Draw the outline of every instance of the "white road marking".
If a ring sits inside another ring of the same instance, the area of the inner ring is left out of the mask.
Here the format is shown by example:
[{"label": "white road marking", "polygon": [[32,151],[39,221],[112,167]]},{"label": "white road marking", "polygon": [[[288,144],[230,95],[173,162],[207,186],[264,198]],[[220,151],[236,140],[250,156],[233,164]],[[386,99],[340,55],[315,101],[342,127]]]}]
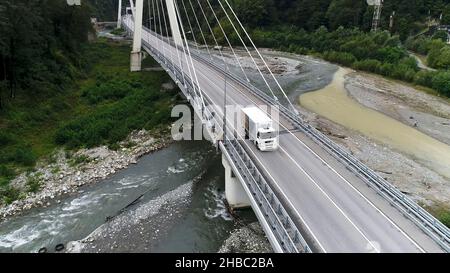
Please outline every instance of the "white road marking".
[{"label": "white road marking", "polygon": [[[346,179],[340,174],[331,166],[320,156],[309,147],[301,140],[286,127],[280,122],[278,122],[280,126],[284,128],[287,131],[310,152],[323,163],[338,176],[341,180],[345,182],[360,196],[370,205],[378,212],[401,233],[411,242],[413,243],[415,247],[419,249],[421,252],[425,253],[426,251],[421,247],[394,222],[377,207],[366,197],[357,189]],[[230,83],[230,84],[235,90],[239,92],[258,107],[262,110],[255,101],[254,101],[245,94],[236,86]],[[216,72],[210,68],[208,69],[215,73],[218,77],[222,78],[219,74],[218,76]],[[200,72],[206,79],[210,81],[202,72]]]},{"label": "white road marking", "polygon": [[[259,163],[259,164],[265,171],[270,177],[274,184],[282,194],[285,198],[285,199],[289,204],[303,223],[308,230],[310,234],[314,239],[316,243],[317,243],[324,253],[328,252],[326,250],[320,242],[317,237],[304,219],[292,203],[285,193],[278,185],[278,183],[276,179],[271,175],[269,171],[259,159],[255,153],[253,151],[245,140],[241,137],[242,141],[247,147],[254,156]],[[219,112],[223,115],[223,110],[216,105],[214,105]],[[210,100],[213,101],[210,97],[209,95],[204,92],[205,96]],[[236,130],[233,125],[229,125],[235,130]],[[203,75],[201,72],[199,73]]]},{"label": "white road marking", "polygon": [[[306,148],[319,159],[331,170],[336,174],[344,181],[355,191],[368,203],[379,212],[393,225],[407,238],[419,249],[423,252],[426,252],[413,240],[379,209],[358,190],[348,181],[343,177],[333,168],[316,153],[310,148],[302,141],[289,130],[287,131]],[[285,154],[302,170],[319,188],[326,196],[343,214],[355,227],[359,231],[359,229],[345,214],[323,190],[310,176],[303,168],[299,166],[297,162],[282,148]],[[237,92],[239,92],[252,102],[256,103],[246,95],[238,88],[232,84],[229,85],[233,86]],[[216,84],[209,79],[206,75],[201,72],[199,72],[209,81],[214,85],[220,89]],[[220,78],[223,78],[218,73],[207,66],[205,66],[213,72]],[[271,174],[268,171],[262,164],[258,159],[260,163],[269,175]],[[279,123],[283,128],[287,129],[280,121]],[[210,97],[204,92],[203,93],[212,101]],[[249,147],[247,143],[244,140],[245,146]],[[375,249],[379,249],[372,244],[371,244]],[[298,211],[295,212],[301,217]],[[280,188],[282,194],[286,196]],[[251,149],[249,150],[256,156]],[[172,46],[172,50],[176,50]],[[199,63],[196,59],[195,63]],[[275,182],[277,181],[271,176]],[[307,227],[311,233],[313,232]],[[361,232],[360,233],[367,239]],[[289,203],[291,202],[287,199]],[[302,219],[303,223],[305,221]]]}]

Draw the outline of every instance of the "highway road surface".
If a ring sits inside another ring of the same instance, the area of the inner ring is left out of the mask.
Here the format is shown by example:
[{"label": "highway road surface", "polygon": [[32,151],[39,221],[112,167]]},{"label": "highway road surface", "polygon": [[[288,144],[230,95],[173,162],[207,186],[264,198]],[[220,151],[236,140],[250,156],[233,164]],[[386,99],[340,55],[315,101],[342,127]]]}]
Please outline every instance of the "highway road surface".
[{"label": "highway road surface", "polygon": [[[280,116],[280,148],[273,152],[259,152],[251,142],[240,140],[244,145],[268,180],[308,243],[315,252],[442,252],[441,248],[429,237],[369,187],[358,177],[352,173],[342,164],[302,133],[293,130],[293,126],[287,120]],[[193,59],[200,87],[208,100],[217,106],[218,120],[222,120],[224,96],[224,74],[206,62]],[[182,51],[180,51],[144,30],[143,39],[186,72],[186,76],[191,77]],[[265,104],[243,86],[227,78],[227,104],[247,106],[251,105],[260,106]],[[191,75],[195,78],[192,70]]]}]

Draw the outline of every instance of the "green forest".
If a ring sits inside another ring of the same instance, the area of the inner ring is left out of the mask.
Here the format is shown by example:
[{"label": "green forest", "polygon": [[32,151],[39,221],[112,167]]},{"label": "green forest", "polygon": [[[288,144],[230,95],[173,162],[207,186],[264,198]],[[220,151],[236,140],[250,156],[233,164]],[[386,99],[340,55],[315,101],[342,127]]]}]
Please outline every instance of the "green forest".
[{"label": "green forest", "polygon": [[88,34],[93,31],[90,22],[90,11],[84,7],[69,7],[63,0],[5,0],[0,3],[0,108],[5,108],[7,98],[12,99],[16,97],[30,97],[45,93],[50,96],[54,93],[65,89],[70,82],[84,65],[79,58],[81,48],[88,40]]},{"label": "green forest", "polygon": [[[178,96],[177,90],[160,93],[161,85],[169,80],[169,76],[163,72],[149,72],[133,73],[129,72],[130,44],[89,38],[93,33],[90,17],[95,10],[86,5],[69,7],[64,0],[13,0],[0,2],[0,92],[1,97],[0,120],[0,204],[7,204],[32,192],[38,191],[40,187],[34,179],[30,179],[25,192],[10,186],[10,181],[20,173],[32,171],[38,159],[51,160],[55,149],[63,147],[69,150],[105,145],[115,150],[117,142],[123,140],[131,131],[143,128],[158,131],[170,122],[170,111]],[[153,66],[157,63],[147,58],[144,65]]]},{"label": "green forest", "polygon": [[[450,24],[450,0],[384,0],[379,32],[371,32],[373,13],[373,7],[367,5],[365,0],[228,0],[249,31],[257,46],[267,47],[289,52],[314,55],[329,61],[356,69],[378,74],[435,90],[441,95],[450,96],[450,74],[447,70],[450,66],[450,46],[446,45],[447,33],[430,29],[429,25]],[[117,16],[115,6],[106,0],[91,0],[94,12],[105,20],[112,20]],[[213,28],[214,34],[222,45],[228,45],[206,1],[200,1]],[[229,33],[233,33],[233,28],[217,1],[210,1],[216,11],[223,28]],[[414,58],[410,56],[408,50],[422,55],[427,65],[439,71],[425,71],[419,69]],[[208,30],[208,26],[205,20],[200,20],[202,29],[211,45],[215,42]],[[232,34],[228,37],[235,46],[242,45],[237,34]],[[190,16],[191,23],[198,38],[199,31],[191,13]],[[200,10],[197,1],[191,1],[196,10]],[[187,17],[183,17],[185,25],[189,25]],[[147,7],[148,2],[144,1]]]},{"label": "green forest", "polygon": [[[381,31],[371,32],[373,8],[367,5],[365,1],[353,0],[313,0],[283,1],[261,0],[254,1],[242,0],[229,1],[250,32],[257,46],[272,48],[293,53],[314,55],[329,61],[359,70],[378,74],[433,89],[442,95],[450,97],[450,46],[446,45],[448,35],[443,31],[433,31],[428,25],[450,24],[450,1],[446,0],[385,0],[381,20]],[[438,71],[419,70],[415,58],[410,56],[408,50],[422,55],[428,65]],[[233,30],[231,23],[223,13],[220,22],[226,30]],[[216,25],[214,33],[222,44],[226,44],[220,28]],[[238,35],[234,34],[229,37],[232,44],[241,45]],[[212,35],[208,35],[210,44],[214,42]],[[390,18],[394,14],[392,24]],[[201,29],[208,29],[204,25]]]},{"label": "green forest", "polygon": [[[356,27],[364,31],[370,31],[374,7],[368,7],[365,0],[228,0],[234,8],[238,15],[249,28],[262,28],[278,26],[291,26],[308,31],[314,31],[323,26],[330,30],[334,30],[342,26],[346,28]],[[383,29],[389,29],[390,16],[395,10],[395,18],[392,32],[399,35],[404,39],[422,30],[426,27],[428,19],[438,19],[442,13],[442,24],[450,24],[450,0],[384,0],[381,24]],[[94,14],[103,20],[111,21],[116,19],[117,13],[117,0],[89,0],[88,2],[92,5]],[[217,1],[210,1],[213,6],[219,7]],[[202,0],[201,2],[206,8],[206,1]],[[195,6],[197,1],[191,1]]]}]

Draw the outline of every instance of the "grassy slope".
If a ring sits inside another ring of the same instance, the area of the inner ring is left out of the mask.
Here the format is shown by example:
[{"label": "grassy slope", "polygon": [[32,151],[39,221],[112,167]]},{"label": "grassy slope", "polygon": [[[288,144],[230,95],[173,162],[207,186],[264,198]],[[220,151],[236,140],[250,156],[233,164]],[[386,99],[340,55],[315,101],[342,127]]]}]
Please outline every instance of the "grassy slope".
[{"label": "grassy slope", "polygon": [[[16,174],[28,169],[32,169],[38,159],[47,157],[58,147],[64,146],[70,149],[95,146],[105,144],[113,147],[116,142],[125,138],[132,130],[144,128],[152,130],[167,125],[169,121],[171,107],[177,98],[177,91],[160,91],[162,83],[169,81],[169,76],[163,72],[151,72],[129,73],[129,45],[100,40],[90,45],[84,56],[92,64],[86,77],[77,81],[71,88],[56,94],[19,95],[7,109],[0,113],[0,202],[8,203],[17,198],[20,193],[9,186],[9,182]],[[153,60],[147,62],[155,64]]]}]

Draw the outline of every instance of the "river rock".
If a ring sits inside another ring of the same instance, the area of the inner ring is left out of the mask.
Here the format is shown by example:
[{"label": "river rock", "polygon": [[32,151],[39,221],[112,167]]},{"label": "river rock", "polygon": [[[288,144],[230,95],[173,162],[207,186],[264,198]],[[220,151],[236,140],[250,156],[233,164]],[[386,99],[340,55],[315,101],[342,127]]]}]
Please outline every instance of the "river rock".
[{"label": "river rock", "polygon": [[[169,144],[172,140],[168,130],[157,138],[149,132],[145,130],[133,131],[124,141],[119,143],[122,147],[116,151],[110,150],[107,146],[103,146],[90,149],[82,149],[73,154],[73,156],[85,156],[91,159],[76,166],[71,166],[70,161],[67,157],[65,151],[61,149],[55,152],[54,157],[57,163],[47,164],[45,160],[40,160],[36,166],[36,171],[28,174],[24,173],[15,178],[10,184],[16,188],[25,191],[28,179],[28,177],[39,177],[42,185],[41,191],[36,194],[27,195],[24,199],[18,200],[7,206],[0,204],[0,221],[11,216],[35,207],[49,206],[50,202],[45,201],[46,199],[50,200],[62,195],[77,192],[77,188],[87,184],[90,184],[105,178],[121,169],[125,169],[128,165],[137,163],[137,159],[141,157],[145,154],[162,148]],[[126,146],[130,143],[134,143],[134,148],[129,150]],[[158,145],[152,145],[157,141],[162,144]]]}]

